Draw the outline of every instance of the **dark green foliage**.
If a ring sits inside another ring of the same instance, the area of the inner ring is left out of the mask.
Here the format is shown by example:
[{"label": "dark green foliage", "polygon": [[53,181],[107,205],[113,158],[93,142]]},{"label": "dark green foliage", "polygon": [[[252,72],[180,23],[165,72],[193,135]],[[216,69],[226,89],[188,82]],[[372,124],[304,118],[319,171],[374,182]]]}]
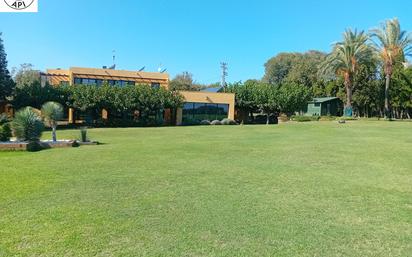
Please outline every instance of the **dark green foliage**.
[{"label": "dark green foliage", "polygon": [[[183,103],[183,98],[178,92],[172,91],[162,88],[153,88],[147,85],[130,86],[122,87],[111,86],[106,83],[102,86],[82,85],[77,85],[70,88],[68,93],[69,97],[69,105],[80,111],[88,113],[94,120],[98,120],[100,113],[103,108],[109,112],[109,120],[102,123],[102,125],[118,124],[118,121],[123,120],[120,124],[141,125],[149,126],[162,124],[163,111],[168,108],[173,109],[180,107]],[[139,121],[131,120],[134,111],[138,111],[139,115]]]},{"label": "dark green foliage", "polygon": [[43,148],[40,143],[39,141],[30,141],[27,145],[27,146],[26,150],[30,152],[34,152],[41,151]]},{"label": "dark green foliage", "polygon": [[20,110],[16,113],[11,125],[13,132],[17,139],[21,141],[26,141],[30,142],[35,141],[39,141],[41,137],[44,127],[43,123],[40,116],[30,107],[25,108]]},{"label": "dark green foliage", "polygon": [[63,86],[59,87],[54,87],[47,84],[42,87],[40,81],[34,81],[33,83],[26,85],[22,87],[16,87],[14,94],[14,97],[12,102],[15,109],[19,109],[27,106],[31,106],[35,108],[40,109],[42,105],[46,102],[51,101],[57,102],[61,104],[66,105],[68,101],[68,95],[67,88]]},{"label": "dark green foliage", "polygon": [[80,129],[80,133],[81,137],[79,138],[81,138],[81,142],[86,142],[88,141],[87,136],[87,127],[81,127]]},{"label": "dark green foliage", "polygon": [[308,87],[318,83],[318,78],[317,74],[319,65],[325,58],[327,54],[317,51],[310,51],[305,53],[281,53],[274,57],[268,60],[265,64],[265,74],[263,80],[268,83],[272,84],[293,83],[304,85]]},{"label": "dark green foliage", "polygon": [[11,136],[12,136],[10,125],[8,117],[4,114],[0,114],[0,141],[4,142],[5,141],[9,141]]},{"label": "dark green foliage", "polygon": [[10,73],[7,67],[7,55],[5,52],[4,46],[2,38],[2,33],[0,33],[0,101],[3,101],[7,99],[7,97],[11,95],[14,87],[14,83],[10,75]]},{"label": "dark green foliage", "polygon": [[249,80],[243,84],[239,82],[231,85],[228,87],[228,91],[236,94],[236,105],[241,115],[239,118],[242,122],[253,123],[252,112],[261,112],[267,116],[266,121],[267,124],[271,123],[270,120],[270,116],[279,114],[280,113],[285,113],[291,116],[294,112],[302,110],[302,109],[310,98],[310,90],[308,87],[294,83],[285,83],[278,85],[274,85],[253,80]]},{"label": "dark green foliage", "polygon": [[320,116],[300,116],[296,115],[298,116],[293,116],[290,118],[294,121],[301,122],[318,121],[320,118]]}]

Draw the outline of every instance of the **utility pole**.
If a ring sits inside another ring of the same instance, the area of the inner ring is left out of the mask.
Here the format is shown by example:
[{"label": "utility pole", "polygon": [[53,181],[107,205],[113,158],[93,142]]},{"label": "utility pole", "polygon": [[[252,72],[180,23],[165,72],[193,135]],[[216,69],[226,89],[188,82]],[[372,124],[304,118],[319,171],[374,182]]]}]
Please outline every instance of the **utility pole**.
[{"label": "utility pole", "polygon": [[226,90],[226,77],[228,76],[227,69],[228,71],[227,64],[226,62],[221,62],[221,67],[222,71],[221,78],[221,86],[224,90],[225,93]]}]

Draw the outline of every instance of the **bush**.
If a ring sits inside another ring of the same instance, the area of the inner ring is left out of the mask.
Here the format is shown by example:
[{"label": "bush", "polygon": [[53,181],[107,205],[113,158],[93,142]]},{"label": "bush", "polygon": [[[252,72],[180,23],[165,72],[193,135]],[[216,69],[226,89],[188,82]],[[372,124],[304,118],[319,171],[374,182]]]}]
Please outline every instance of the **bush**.
[{"label": "bush", "polygon": [[306,122],[315,121],[319,121],[320,117],[318,116],[303,116],[295,115],[297,116],[292,116],[292,120],[298,122]]},{"label": "bush", "polygon": [[43,123],[40,116],[30,107],[25,108],[20,110],[15,114],[15,117],[11,124],[13,132],[17,139],[21,141],[36,142],[40,140],[44,127]]},{"label": "bush", "polygon": [[211,123],[211,125],[222,125],[222,122],[218,120],[213,120]]},{"label": "bush", "polygon": [[[267,116],[265,115],[257,115],[254,119],[252,123],[255,124],[266,124],[267,122]],[[270,115],[269,118],[269,124],[278,124],[278,117],[274,115]]]},{"label": "bush", "polygon": [[86,142],[88,141],[87,136],[87,127],[81,127],[80,130],[81,138],[81,142]]},{"label": "bush", "polygon": [[322,121],[334,121],[338,118],[335,116],[321,116],[319,120]]},{"label": "bush", "polygon": [[357,120],[357,118],[348,116],[341,116],[343,117],[339,117],[337,118],[338,122],[340,120],[350,121],[353,120]]},{"label": "bush", "polygon": [[211,125],[211,122],[208,120],[202,120],[200,123],[200,125]]},{"label": "bush", "polygon": [[43,148],[38,141],[32,141],[28,143],[27,146],[26,150],[30,152],[36,152],[42,150]]},{"label": "bush", "polygon": [[221,121],[222,125],[237,125],[237,122],[233,120],[226,118]]},{"label": "bush", "polygon": [[0,115],[0,141],[9,141],[11,136],[12,136],[11,131],[11,130],[8,117],[4,114]]}]

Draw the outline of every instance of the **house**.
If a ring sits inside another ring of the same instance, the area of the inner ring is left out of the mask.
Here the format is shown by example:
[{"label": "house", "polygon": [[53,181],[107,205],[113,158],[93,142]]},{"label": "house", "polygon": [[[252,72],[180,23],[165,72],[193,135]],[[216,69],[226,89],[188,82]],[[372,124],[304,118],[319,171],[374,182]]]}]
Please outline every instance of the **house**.
[{"label": "house", "polygon": [[[122,70],[108,69],[104,66],[102,69],[73,67],[66,70],[60,69],[49,69],[44,73],[42,73],[42,81],[46,81],[53,86],[70,85],[74,86],[79,84],[88,85],[102,85],[104,81],[110,85],[117,86],[134,85],[138,86],[142,84],[150,85],[155,88],[162,87],[168,89],[169,85],[169,77],[168,73],[156,72],[130,71]],[[174,124],[179,125],[190,124],[194,121],[200,121],[206,119],[210,120],[227,118],[234,119],[235,98],[234,94],[228,93],[221,93],[217,91],[212,92],[208,91],[179,91],[185,100],[183,107],[176,110],[176,115],[172,115],[170,110],[165,110],[164,117],[164,123],[168,125]],[[74,109],[70,108],[68,111],[68,119],[69,123],[74,123],[77,116]],[[108,115],[107,110],[102,110],[102,118],[107,119]]]},{"label": "house", "polygon": [[304,111],[304,115],[309,116],[341,116],[343,113],[343,106],[342,102],[339,98],[335,97],[324,97],[320,98],[313,98],[313,100],[309,101],[305,110]]}]

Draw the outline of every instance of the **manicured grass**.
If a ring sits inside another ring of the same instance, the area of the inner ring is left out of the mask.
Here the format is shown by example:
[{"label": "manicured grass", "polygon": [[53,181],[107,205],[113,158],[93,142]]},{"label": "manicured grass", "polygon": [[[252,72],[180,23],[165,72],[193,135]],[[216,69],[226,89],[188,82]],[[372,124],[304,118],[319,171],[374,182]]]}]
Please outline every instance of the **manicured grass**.
[{"label": "manicured grass", "polygon": [[[89,129],[90,138],[106,143],[98,146],[84,146],[79,148],[47,150],[35,153],[17,152],[0,152],[0,256],[329,256],[412,256],[412,123],[356,121],[345,124],[325,122],[262,126],[231,126],[116,129]],[[79,131],[57,131],[60,138],[79,137]]]}]

